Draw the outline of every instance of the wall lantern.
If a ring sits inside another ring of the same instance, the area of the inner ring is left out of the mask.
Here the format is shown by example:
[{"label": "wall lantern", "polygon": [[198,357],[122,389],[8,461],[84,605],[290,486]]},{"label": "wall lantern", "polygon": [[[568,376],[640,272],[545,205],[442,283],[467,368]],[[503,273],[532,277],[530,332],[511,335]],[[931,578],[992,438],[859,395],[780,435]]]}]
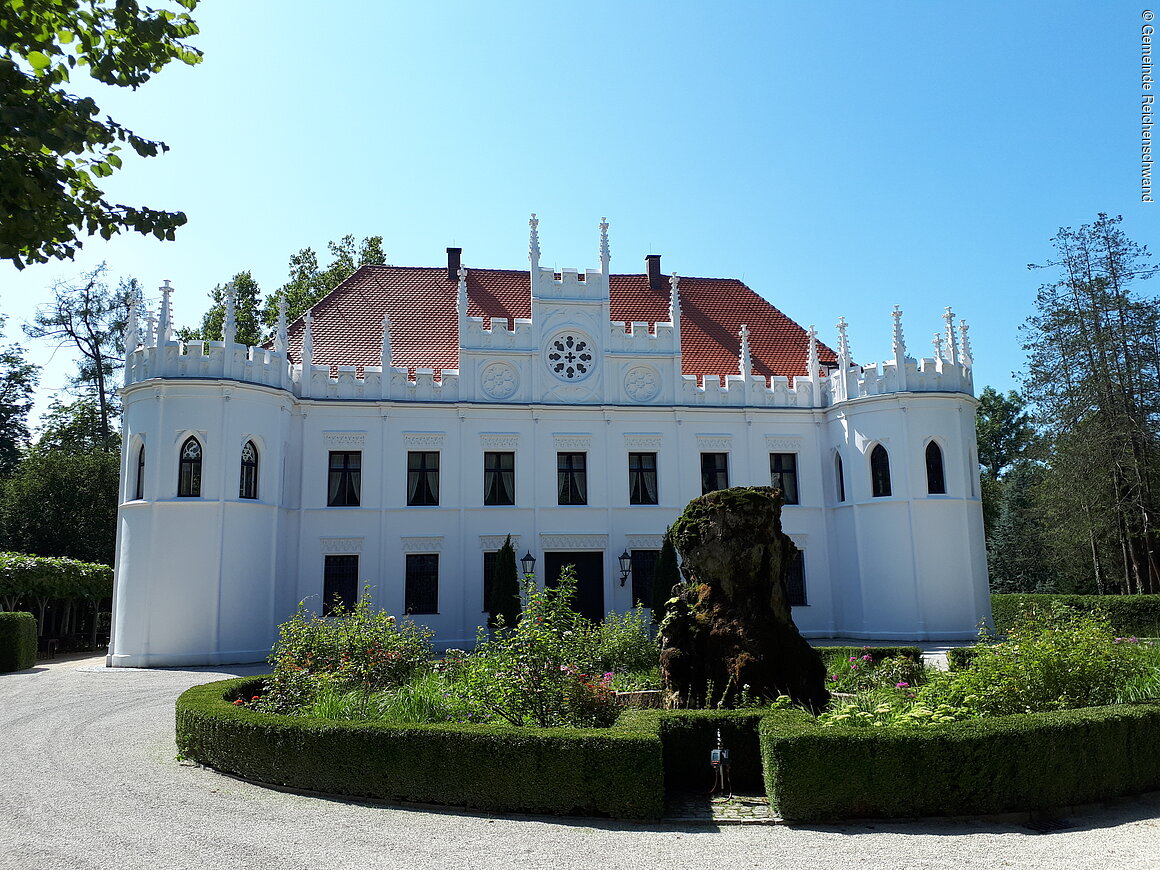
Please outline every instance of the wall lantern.
[{"label": "wall lantern", "polygon": [[620,569],[620,586],[624,587],[630,574],[631,568],[631,557],[626,549],[618,558]]},{"label": "wall lantern", "polygon": [[536,558],[528,551],[520,560],[521,567],[525,578],[530,579],[534,578],[534,571],[536,562]]}]

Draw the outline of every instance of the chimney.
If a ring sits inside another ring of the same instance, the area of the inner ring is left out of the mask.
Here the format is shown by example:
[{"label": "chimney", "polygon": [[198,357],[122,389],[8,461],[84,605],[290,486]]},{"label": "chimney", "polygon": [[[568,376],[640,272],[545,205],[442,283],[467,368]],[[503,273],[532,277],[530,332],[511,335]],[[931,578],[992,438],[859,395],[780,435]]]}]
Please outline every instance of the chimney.
[{"label": "chimney", "polygon": [[657,254],[651,254],[645,256],[648,281],[650,290],[664,292],[667,287],[666,279],[662,276],[660,264],[661,255]]},{"label": "chimney", "polygon": [[461,263],[461,258],[462,248],[456,247],[446,247],[447,257],[447,272],[448,280],[455,282],[458,281],[458,273]]}]

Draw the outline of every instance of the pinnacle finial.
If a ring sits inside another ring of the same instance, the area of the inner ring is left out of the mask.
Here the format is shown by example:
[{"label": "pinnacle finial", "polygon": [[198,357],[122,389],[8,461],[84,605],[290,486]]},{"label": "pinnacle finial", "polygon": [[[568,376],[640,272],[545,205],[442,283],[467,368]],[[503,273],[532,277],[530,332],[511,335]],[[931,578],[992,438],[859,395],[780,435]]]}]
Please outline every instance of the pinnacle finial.
[{"label": "pinnacle finial", "polygon": [[158,327],[158,343],[164,344],[172,340],[171,303],[171,295],[173,291],[169,279],[165,279],[160,290],[162,297],[159,314]]},{"label": "pinnacle finial", "polygon": [[468,271],[461,263],[457,271],[458,284],[457,285],[457,301],[456,303],[457,313],[460,318],[466,317],[468,312],[467,277]]},{"label": "pinnacle finial", "polygon": [[155,315],[147,309],[145,316],[146,329],[144,342],[147,347],[155,346],[156,342],[156,326],[157,320]]},{"label": "pinnacle finial", "polygon": [[670,292],[669,319],[672,324],[679,324],[680,318],[680,306],[679,287],[680,279],[676,272],[672,272],[670,279]]},{"label": "pinnacle finial", "polygon": [[973,356],[968,333],[969,328],[965,319],[961,319],[959,325],[962,353],[962,363],[969,368],[973,366]]},{"label": "pinnacle finial", "polygon": [[223,328],[223,342],[227,347],[235,343],[236,335],[235,285],[232,281],[226,286],[225,297],[225,310]]},{"label": "pinnacle finial", "polygon": [[532,213],[529,222],[530,231],[529,236],[529,257],[531,264],[532,271],[536,272],[539,268],[540,253],[538,227],[539,221],[535,213]]},{"label": "pinnacle finial", "polygon": [[809,341],[808,348],[807,371],[807,376],[812,379],[818,376],[820,368],[817,340],[817,335],[815,327],[811,323],[808,333]]},{"label": "pinnacle finial", "polygon": [[946,326],[947,358],[951,364],[957,364],[958,360],[957,345],[954,327],[954,315],[950,306],[945,307],[944,319]]},{"label": "pinnacle finial", "polygon": [[274,342],[274,349],[276,353],[285,354],[288,347],[288,332],[287,325],[288,305],[287,294],[283,292],[278,294],[278,308],[276,330]]},{"label": "pinnacle finial", "polygon": [[902,311],[899,305],[895,304],[893,308],[892,317],[894,322],[893,329],[893,348],[896,358],[900,360],[905,358],[907,353],[902,324]]},{"label": "pinnacle finial", "polygon": [[609,225],[606,217],[602,217],[599,225],[600,231],[600,245],[599,254],[602,273],[607,274],[610,261],[610,252],[608,232]]},{"label": "pinnacle finial", "polygon": [[301,357],[304,370],[308,372],[309,368],[312,364],[313,349],[312,344],[312,329],[313,317],[312,312],[308,309],[304,317],[304,329],[303,333]]},{"label": "pinnacle finial", "polygon": [[385,374],[392,364],[392,355],[390,339],[390,319],[388,314],[384,314],[382,321],[382,339],[381,362],[382,368]]},{"label": "pinnacle finial", "polygon": [[851,363],[851,355],[847,333],[848,324],[844,316],[840,316],[836,326],[839,333],[839,362],[843,370],[849,367]]},{"label": "pinnacle finial", "polygon": [[739,331],[740,341],[739,368],[739,373],[744,376],[748,376],[752,371],[752,362],[749,341],[749,331],[746,324],[742,324]]},{"label": "pinnacle finial", "polygon": [[140,343],[140,333],[137,314],[138,302],[135,294],[128,305],[128,310],[126,326],[124,336],[124,346],[126,357],[134,352],[138,347]]},{"label": "pinnacle finial", "polygon": [[943,334],[937,331],[933,336],[932,342],[935,352],[935,359],[940,361],[943,357]]}]

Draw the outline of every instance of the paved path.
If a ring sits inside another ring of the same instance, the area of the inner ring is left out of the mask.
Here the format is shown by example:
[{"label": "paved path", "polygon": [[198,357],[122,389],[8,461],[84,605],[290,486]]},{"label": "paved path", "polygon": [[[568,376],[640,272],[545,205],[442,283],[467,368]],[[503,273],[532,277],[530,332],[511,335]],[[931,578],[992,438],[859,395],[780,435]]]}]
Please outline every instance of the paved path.
[{"label": "paved path", "polygon": [[1070,815],[1060,829],[1042,834],[1015,822],[973,821],[885,822],[822,826],[731,826],[623,823],[592,820],[494,816],[350,803],[275,792],[174,760],[173,711],[175,697],[190,685],[257,669],[218,671],[103,670],[100,659],[52,661],[29,671],[0,675],[0,867],[24,870],[140,870],[258,868],[439,868],[443,870],[498,868],[663,868],[667,870],[769,868],[986,868],[1160,868],[1160,793]]}]

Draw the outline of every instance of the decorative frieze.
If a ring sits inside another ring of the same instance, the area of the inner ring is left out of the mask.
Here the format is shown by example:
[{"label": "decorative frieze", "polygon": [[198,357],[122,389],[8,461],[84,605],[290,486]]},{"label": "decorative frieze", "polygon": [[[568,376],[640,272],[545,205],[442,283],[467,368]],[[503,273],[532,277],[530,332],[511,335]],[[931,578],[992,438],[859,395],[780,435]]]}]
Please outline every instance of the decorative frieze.
[{"label": "decorative frieze", "polygon": [[485,450],[514,450],[518,448],[520,437],[518,433],[480,433],[480,439],[481,447]]},{"label": "decorative frieze", "polygon": [[797,436],[780,436],[766,435],[766,445],[768,452],[796,453],[801,451],[801,445],[802,439]]},{"label": "decorative frieze", "polygon": [[656,451],[662,447],[662,435],[659,433],[624,433],[625,448],[629,450]]},{"label": "decorative frieze", "polygon": [[367,436],[366,431],[329,431],[323,433],[324,442],[329,449],[364,449]]},{"label": "decorative frieze", "polygon": [[553,433],[556,450],[561,451],[573,450],[578,451],[585,451],[591,449],[592,435],[583,433]]},{"label": "decorative frieze", "polygon": [[416,448],[439,449],[443,447],[446,437],[446,433],[438,432],[402,432],[404,444],[407,448]]},{"label": "decorative frieze", "polygon": [[540,534],[540,545],[542,550],[602,550],[607,548],[609,535],[605,534]]},{"label": "decorative frieze", "polygon": [[360,537],[325,537],[319,539],[322,554],[361,554],[363,548],[364,538]]},{"label": "decorative frieze", "polygon": [[[502,548],[508,535],[479,535],[480,547],[481,551],[496,551]],[[512,547],[518,551],[519,547],[520,535],[511,535]]]},{"label": "decorative frieze", "polygon": [[730,451],[732,443],[732,436],[727,434],[718,434],[706,433],[706,434],[696,434],[696,437],[699,451]]},{"label": "decorative frieze", "polygon": [[663,544],[663,535],[657,534],[631,534],[626,536],[626,546],[628,550],[645,549],[649,549],[660,550]]},{"label": "decorative frieze", "polygon": [[415,536],[413,537],[400,537],[400,549],[405,553],[424,553],[441,552],[444,536]]}]

